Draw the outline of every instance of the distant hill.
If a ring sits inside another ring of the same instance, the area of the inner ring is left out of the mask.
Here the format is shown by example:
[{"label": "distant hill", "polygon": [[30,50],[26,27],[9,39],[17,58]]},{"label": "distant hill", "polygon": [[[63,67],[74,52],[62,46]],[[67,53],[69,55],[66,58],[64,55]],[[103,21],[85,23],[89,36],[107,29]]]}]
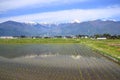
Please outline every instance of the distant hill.
[{"label": "distant hill", "polygon": [[66,34],[81,34],[88,35],[101,34],[105,33],[114,34],[120,34],[120,22],[118,21],[119,22],[112,21],[108,21],[94,20],[96,21],[91,21],[79,23],[74,23],[60,24],[61,28],[61,29],[63,32],[61,33]]},{"label": "distant hill", "polygon": [[68,23],[56,25],[57,24],[42,24],[34,23],[36,24],[27,23],[23,23],[11,21],[7,21],[2,23],[0,23],[0,36],[19,36],[23,35],[30,36],[44,36],[42,35],[47,36],[62,35],[76,35],[80,34],[85,35],[103,34],[103,33],[116,34],[120,34],[120,21],[109,21],[111,20],[106,21],[98,20],[93,20],[95,21],[90,21],[78,23],[77,22],[73,23]]},{"label": "distant hill", "polygon": [[4,22],[0,24],[0,36],[17,36],[24,35],[28,36],[35,35],[41,35],[46,34],[47,30],[48,32],[49,30],[50,29],[45,26],[38,24],[33,24],[23,23],[11,21],[6,21],[8,22]]}]

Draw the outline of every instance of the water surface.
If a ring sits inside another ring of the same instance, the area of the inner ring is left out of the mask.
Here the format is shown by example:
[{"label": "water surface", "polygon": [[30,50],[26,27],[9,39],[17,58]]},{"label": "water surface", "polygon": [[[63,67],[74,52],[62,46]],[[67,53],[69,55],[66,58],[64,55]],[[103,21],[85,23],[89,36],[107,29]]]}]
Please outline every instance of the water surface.
[{"label": "water surface", "polygon": [[0,44],[0,80],[119,80],[120,78],[120,65],[111,61],[97,53],[93,51],[89,48],[84,46],[85,45],[77,44]]}]

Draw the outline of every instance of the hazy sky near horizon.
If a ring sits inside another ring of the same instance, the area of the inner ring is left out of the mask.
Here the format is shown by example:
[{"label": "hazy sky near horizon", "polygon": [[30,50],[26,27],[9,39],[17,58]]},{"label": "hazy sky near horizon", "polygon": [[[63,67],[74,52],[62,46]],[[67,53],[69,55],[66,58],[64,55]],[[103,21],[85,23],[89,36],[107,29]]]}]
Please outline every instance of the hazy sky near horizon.
[{"label": "hazy sky near horizon", "polygon": [[62,23],[71,22],[75,20],[76,21],[81,21],[79,22],[86,21],[100,19],[109,20],[107,19],[119,20],[120,22],[120,0],[0,0],[0,22],[2,22],[10,20],[22,22],[31,22],[48,23]]}]

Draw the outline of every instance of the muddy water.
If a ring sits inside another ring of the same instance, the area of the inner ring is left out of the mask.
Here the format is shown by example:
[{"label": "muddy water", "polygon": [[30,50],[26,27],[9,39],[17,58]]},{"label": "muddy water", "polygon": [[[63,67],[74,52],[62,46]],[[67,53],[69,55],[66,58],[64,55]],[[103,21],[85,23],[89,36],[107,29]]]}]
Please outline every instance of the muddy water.
[{"label": "muddy water", "polygon": [[15,45],[9,44],[10,45],[4,44],[0,44],[0,80],[120,80],[120,65],[111,61],[95,52],[88,48],[80,44],[24,44],[20,45],[20,44]]}]

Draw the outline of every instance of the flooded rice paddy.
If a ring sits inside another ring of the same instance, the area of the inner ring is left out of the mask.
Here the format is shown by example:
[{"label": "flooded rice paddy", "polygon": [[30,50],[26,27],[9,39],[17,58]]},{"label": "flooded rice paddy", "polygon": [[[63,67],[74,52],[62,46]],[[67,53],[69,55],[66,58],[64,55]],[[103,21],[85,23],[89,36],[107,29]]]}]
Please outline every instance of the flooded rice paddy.
[{"label": "flooded rice paddy", "polygon": [[108,59],[93,51],[89,48],[84,46],[85,45],[77,44],[16,44],[0,44],[0,80],[120,80],[120,65]]}]

